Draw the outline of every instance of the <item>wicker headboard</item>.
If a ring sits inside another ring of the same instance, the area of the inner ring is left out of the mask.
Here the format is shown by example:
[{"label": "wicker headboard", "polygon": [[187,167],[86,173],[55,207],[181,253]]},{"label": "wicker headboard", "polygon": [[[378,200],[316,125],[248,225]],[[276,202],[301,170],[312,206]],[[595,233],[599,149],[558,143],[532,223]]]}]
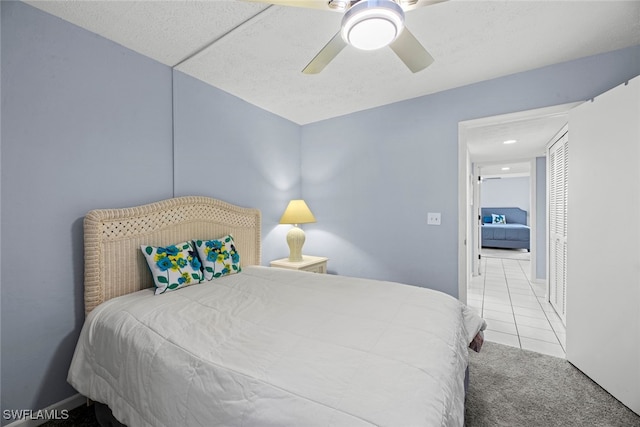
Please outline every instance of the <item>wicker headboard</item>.
[{"label": "wicker headboard", "polygon": [[259,265],[261,261],[261,214],[259,210],[239,207],[216,199],[191,196],[170,199],[132,208],[91,210],[84,219],[84,256],[85,268],[84,287],[85,313],[89,313],[99,304],[112,298],[153,286],[152,276],[140,248],[142,244],[158,246],[167,245],[195,239],[213,239],[232,234],[241,257],[241,265]]}]

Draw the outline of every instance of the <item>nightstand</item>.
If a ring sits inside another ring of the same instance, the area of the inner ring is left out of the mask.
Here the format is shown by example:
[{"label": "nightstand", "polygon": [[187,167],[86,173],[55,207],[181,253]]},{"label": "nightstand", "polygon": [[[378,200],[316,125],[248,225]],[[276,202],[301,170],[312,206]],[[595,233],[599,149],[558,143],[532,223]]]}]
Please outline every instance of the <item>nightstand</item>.
[{"label": "nightstand", "polygon": [[299,262],[292,262],[287,259],[289,258],[284,258],[276,260],[270,262],[270,266],[273,267],[297,270],[325,274],[327,273],[327,264],[328,258],[322,257],[303,255],[303,261]]}]

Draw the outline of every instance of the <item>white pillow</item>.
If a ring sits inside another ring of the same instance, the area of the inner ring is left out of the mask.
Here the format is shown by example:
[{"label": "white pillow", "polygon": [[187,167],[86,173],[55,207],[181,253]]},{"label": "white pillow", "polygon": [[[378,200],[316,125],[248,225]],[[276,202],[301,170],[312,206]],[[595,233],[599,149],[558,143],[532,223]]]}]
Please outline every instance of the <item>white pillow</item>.
[{"label": "white pillow", "polygon": [[496,214],[492,214],[492,223],[495,224],[506,224],[506,216],[504,215]]}]

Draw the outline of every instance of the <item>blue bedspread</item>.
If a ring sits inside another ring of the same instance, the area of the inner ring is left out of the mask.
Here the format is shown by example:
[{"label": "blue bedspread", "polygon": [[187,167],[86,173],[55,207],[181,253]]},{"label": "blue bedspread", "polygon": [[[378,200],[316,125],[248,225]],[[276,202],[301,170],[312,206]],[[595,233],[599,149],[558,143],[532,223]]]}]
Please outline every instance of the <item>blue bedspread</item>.
[{"label": "blue bedspread", "polygon": [[529,242],[530,231],[530,227],[520,224],[484,224],[482,234],[483,240],[507,240]]},{"label": "blue bedspread", "polygon": [[500,214],[506,217],[506,224],[500,224],[484,223],[482,226],[482,247],[488,247],[502,248],[525,249],[530,250],[530,227],[526,225],[527,217],[527,212],[518,208],[482,208],[482,216],[490,219],[492,214]]}]

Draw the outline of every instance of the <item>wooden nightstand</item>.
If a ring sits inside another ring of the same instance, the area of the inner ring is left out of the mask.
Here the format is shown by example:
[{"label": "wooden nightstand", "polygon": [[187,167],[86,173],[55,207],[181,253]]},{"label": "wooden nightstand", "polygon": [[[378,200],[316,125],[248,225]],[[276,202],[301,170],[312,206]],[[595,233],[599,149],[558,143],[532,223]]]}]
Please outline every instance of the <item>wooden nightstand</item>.
[{"label": "wooden nightstand", "polygon": [[327,274],[327,264],[328,258],[322,257],[303,255],[303,261],[299,262],[292,262],[287,259],[289,258],[284,258],[276,260],[270,262],[270,266],[273,267],[297,270],[310,272],[323,274]]}]

